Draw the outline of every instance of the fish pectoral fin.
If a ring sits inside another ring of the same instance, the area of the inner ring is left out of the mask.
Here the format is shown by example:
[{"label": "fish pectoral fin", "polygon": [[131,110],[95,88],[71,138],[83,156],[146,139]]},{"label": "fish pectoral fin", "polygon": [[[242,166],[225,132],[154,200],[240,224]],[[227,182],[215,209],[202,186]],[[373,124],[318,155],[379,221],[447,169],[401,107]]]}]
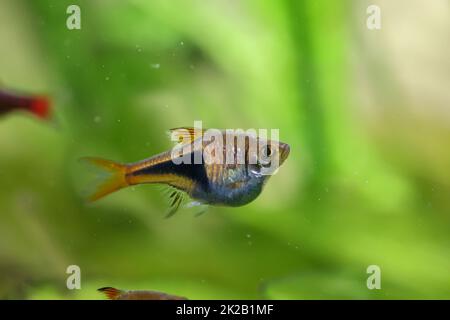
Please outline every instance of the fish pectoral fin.
[{"label": "fish pectoral fin", "polygon": [[165,218],[169,218],[175,214],[178,210],[183,202],[184,202],[186,198],[186,194],[185,192],[172,187],[168,187],[167,192],[169,203],[169,208],[165,216]]},{"label": "fish pectoral fin", "polygon": [[201,203],[203,202],[197,201],[192,201],[188,203],[184,206],[187,208],[190,208],[199,207],[205,204]]},{"label": "fish pectoral fin", "polygon": [[192,142],[198,138],[202,136],[207,129],[202,129],[190,127],[180,127],[176,128],[173,128],[169,130],[169,135],[172,141],[174,141],[178,143],[187,144]]}]

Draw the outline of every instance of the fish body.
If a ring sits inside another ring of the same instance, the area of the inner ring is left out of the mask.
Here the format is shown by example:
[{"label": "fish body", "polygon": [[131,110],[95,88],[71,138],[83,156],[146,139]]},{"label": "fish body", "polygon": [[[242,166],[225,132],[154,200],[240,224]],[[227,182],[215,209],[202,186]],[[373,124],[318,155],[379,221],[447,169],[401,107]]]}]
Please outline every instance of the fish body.
[{"label": "fish body", "polygon": [[179,296],[168,294],[162,292],[147,290],[122,290],[111,287],[105,287],[97,290],[103,293],[111,300],[188,300],[187,298]]},{"label": "fish body", "polygon": [[[260,173],[263,167],[261,163],[251,161],[251,143],[259,143],[258,137],[244,136],[244,143],[240,149],[236,143],[230,147],[213,148],[214,141],[206,140],[202,136],[196,138],[192,137],[188,142],[181,145],[183,149],[188,151],[182,153],[185,161],[180,163],[174,160],[174,151],[170,150],[135,163],[121,164],[97,158],[86,158],[87,161],[107,170],[112,174],[112,178],[106,181],[90,195],[89,200],[94,201],[112,192],[127,186],[149,183],[157,183],[169,185],[176,190],[170,194],[171,207],[178,208],[183,197],[178,191],[185,193],[191,198],[202,204],[211,205],[234,206],[241,206],[249,203],[258,197],[270,176]],[[269,162],[276,159],[280,166],[289,155],[289,145],[277,141],[277,148],[271,151]],[[222,152],[222,160],[226,160],[228,152],[231,161],[211,161],[212,155],[216,157],[217,151]],[[223,140],[227,139],[225,131],[221,133]],[[242,161],[237,161],[240,155]]]},{"label": "fish body", "polygon": [[8,113],[17,110],[22,110],[27,111],[41,118],[48,118],[50,114],[50,108],[51,104],[49,99],[44,96],[30,96],[15,94],[8,92],[0,90],[0,115]]}]

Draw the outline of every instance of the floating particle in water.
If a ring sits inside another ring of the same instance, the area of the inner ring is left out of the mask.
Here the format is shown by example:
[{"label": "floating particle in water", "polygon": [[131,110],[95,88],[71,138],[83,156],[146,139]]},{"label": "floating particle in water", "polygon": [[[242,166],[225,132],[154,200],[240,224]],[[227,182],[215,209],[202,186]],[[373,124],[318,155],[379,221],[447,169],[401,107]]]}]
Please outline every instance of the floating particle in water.
[{"label": "floating particle in water", "polygon": [[184,44],[183,40],[182,42],[181,40],[180,45],[183,46]]},{"label": "floating particle in water", "polygon": [[122,121],[119,119],[117,119],[117,122],[120,123]]},{"label": "floating particle in water", "polygon": [[109,81],[110,79],[110,77],[108,76],[104,78],[106,79],[104,80]]},{"label": "floating particle in water", "polygon": [[95,116],[94,119],[95,124],[96,123],[100,123],[101,121],[101,117],[99,116]]},{"label": "floating particle in water", "polygon": [[251,234],[247,234],[246,236],[247,238],[251,238]]},{"label": "floating particle in water", "polygon": [[151,68],[155,69],[159,69],[160,68],[160,64],[158,63],[153,64],[149,65],[151,66]]}]

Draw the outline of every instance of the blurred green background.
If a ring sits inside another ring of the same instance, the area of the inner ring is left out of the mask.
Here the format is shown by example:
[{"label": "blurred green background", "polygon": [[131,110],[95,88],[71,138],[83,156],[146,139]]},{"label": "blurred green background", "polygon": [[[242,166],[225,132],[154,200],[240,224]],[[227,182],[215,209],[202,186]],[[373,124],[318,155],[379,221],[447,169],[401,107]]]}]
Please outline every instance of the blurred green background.
[{"label": "blurred green background", "polygon": [[[17,113],[0,118],[0,297],[34,299],[104,299],[95,289],[106,286],[130,289],[155,289],[196,299],[347,299],[450,298],[450,45],[449,1],[435,0],[426,4],[422,1],[324,1],[273,0],[269,1],[61,0],[0,0],[0,85],[30,93],[46,93],[53,97],[57,120],[46,123],[26,114]],[[257,200],[241,208],[213,208],[197,219],[194,212],[185,209],[170,219],[163,218],[167,206],[157,187],[148,185],[125,189],[87,207],[80,196],[80,177],[86,169],[76,161],[80,156],[93,155],[131,163],[168,149],[171,145],[165,133],[168,128],[193,125],[193,120],[202,120],[205,128],[280,128],[280,140],[291,144],[291,155]],[[66,9],[71,3],[81,6],[82,30],[66,29]],[[368,30],[366,8],[372,3],[381,6],[382,30]],[[66,289],[66,267],[73,264],[81,266],[81,290]],[[378,265],[382,270],[381,290],[367,290],[367,266]]]}]

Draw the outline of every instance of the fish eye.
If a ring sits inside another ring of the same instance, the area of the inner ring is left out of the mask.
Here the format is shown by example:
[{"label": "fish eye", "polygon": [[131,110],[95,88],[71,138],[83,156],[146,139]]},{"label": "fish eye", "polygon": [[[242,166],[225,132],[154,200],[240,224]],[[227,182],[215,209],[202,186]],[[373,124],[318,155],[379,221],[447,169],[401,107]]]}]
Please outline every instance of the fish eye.
[{"label": "fish eye", "polygon": [[271,164],[271,163],[273,152],[270,145],[268,144],[264,146],[262,150],[263,151],[258,160],[258,165],[261,166],[270,166]]},{"label": "fish eye", "polygon": [[261,151],[263,151],[263,153],[262,153],[265,158],[270,158],[272,155],[273,154],[272,149],[270,145],[271,144],[268,144],[264,145],[264,146]]},{"label": "fish eye", "polygon": [[268,157],[272,156],[272,150],[270,145],[266,145],[265,148],[265,155]]}]

